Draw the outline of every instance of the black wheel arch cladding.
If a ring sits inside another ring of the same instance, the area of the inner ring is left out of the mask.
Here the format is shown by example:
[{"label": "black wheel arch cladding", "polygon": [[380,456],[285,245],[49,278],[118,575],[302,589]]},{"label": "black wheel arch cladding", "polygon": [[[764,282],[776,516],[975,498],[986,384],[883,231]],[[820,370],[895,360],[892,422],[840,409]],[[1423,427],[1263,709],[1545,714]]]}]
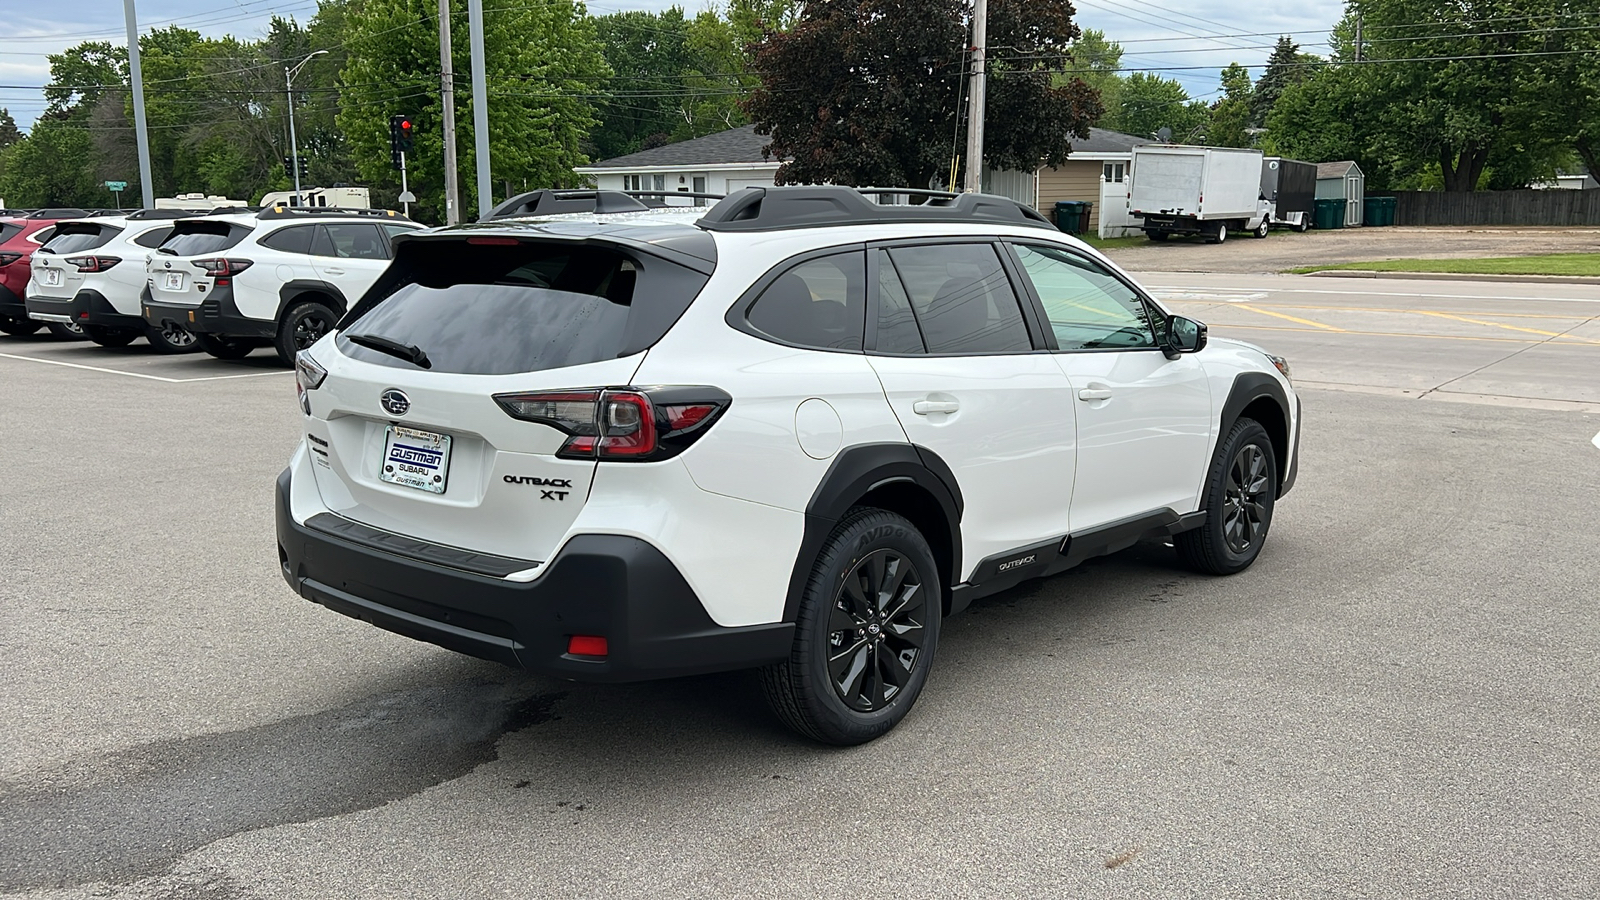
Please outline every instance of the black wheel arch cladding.
[{"label": "black wheel arch cladding", "polygon": [[334,285],[326,281],[306,279],[297,279],[284,283],[280,289],[280,300],[276,319],[280,320],[286,311],[295,305],[304,301],[319,302],[330,307],[337,316],[342,316],[347,309],[348,303],[343,293]]},{"label": "black wheel arch cladding", "polygon": [[[1257,421],[1267,433],[1274,449],[1277,486],[1281,493],[1287,470],[1285,462],[1289,455],[1291,419],[1287,394],[1278,379],[1264,372],[1250,372],[1238,375],[1223,406],[1217,440],[1219,444],[1225,439],[1239,419],[1246,417]],[[1200,508],[1204,509],[1209,500],[1209,491],[1202,499]]]}]

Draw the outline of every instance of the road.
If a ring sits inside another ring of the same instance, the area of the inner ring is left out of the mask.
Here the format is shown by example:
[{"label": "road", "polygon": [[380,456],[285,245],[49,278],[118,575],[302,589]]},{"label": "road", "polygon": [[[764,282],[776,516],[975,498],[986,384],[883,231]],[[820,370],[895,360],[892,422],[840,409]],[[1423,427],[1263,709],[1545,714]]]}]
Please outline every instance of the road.
[{"label": "road", "polygon": [[384,633],[297,599],[281,582],[273,555],[270,486],[298,435],[291,377],[254,358],[239,365],[20,339],[0,341],[0,420],[12,451],[0,495],[0,656],[7,677],[0,743],[0,893],[38,898],[666,897],[999,896],[1146,897],[1600,896],[1600,749],[1600,633],[1594,515],[1600,504],[1600,288],[1151,274],[1144,280],[1175,308],[1293,359],[1307,409],[1300,476],[1257,566],[1229,580],[1192,576],[1153,543],[993,598],[947,623],[930,685],[910,718],[882,741],[843,751],[796,741],[766,714],[752,680],[742,673],[634,686],[581,686],[527,676]]}]

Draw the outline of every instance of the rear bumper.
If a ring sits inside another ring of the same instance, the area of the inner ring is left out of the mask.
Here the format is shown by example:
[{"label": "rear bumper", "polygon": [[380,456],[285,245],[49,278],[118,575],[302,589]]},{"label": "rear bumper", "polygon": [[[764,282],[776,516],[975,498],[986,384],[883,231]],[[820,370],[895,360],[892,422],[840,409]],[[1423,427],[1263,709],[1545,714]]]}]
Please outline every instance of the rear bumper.
[{"label": "rear bumper", "polygon": [[[433,562],[459,552],[394,537],[376,542],[344,528],[339,534],[295,522],[289,509],[291,471],[286,470],[277,480],[276,515],[280,563],[286,582],[304,598],[393,632],[479,657],[570,680],[600,682],[636,681],[756,667],[787,658],[793,639],[793,624],[781,623],[729,628],[714,623],[681,574],[659,550],[638,538],[598,534],[573,537],[534,582],[521,583]],[[568,638],[574,634],[606,637],[609,653],[603,660],[568,655]]]},{"label": "rear bumper", "polygon": [[125,328],[143,331],[148,327],[143,317],[120,314],[100,292],[92,290],[81,290],[72,299],[57,299],[30,297],[25,301],[28,316],[39,321],[73,322],[77,324],[111,328]]},{"label": "rear bumper", "polygon": [[148,285],[141,291],[140,300],[143,319],[151,325],[159,326],[166,322],[173,322],[191,332],[241,337],[272,338],[276,336],[276,323],[247,318],[240,314],[234,302],[231,287],[214,288],[198,305],[188,305],[154,300]]}]

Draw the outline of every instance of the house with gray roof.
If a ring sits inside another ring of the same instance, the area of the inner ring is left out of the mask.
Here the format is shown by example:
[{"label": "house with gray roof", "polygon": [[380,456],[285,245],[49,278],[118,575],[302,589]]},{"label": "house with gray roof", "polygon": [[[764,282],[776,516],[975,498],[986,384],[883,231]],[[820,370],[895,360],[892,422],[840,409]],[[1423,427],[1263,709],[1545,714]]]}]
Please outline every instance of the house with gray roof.
[{"label": "house with gray roof", "polygon": [[[595,187],[605,190],[633,190],[725,194],[750,186],[772,186],[782,160],[764,158],[763,151],[771,139],[755,133],[755,125],[746,125],[702,137],[661,146],[593,163],[574,170],[594,182]],[[706,205],[706,201],[693,201],[694,205]]]}]

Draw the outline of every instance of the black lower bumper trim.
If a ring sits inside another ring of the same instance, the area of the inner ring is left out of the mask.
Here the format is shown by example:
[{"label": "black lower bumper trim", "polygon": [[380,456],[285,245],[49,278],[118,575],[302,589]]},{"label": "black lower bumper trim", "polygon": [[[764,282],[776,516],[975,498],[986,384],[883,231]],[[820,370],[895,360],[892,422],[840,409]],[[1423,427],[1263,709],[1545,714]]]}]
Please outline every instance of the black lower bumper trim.
[{"label": "black lower bumper trim", "polygon": [[98,327],[126,329],[144,332],[149,327],[142,316],[128,315],[119,312],[101,292],[90,290],[81,290],[71,299],[56,299],[29,297],[25,302],[29,314],[37,313],[68,316],[75,324]]},{"label": "black lower bumper trim", "polygon": [[[793,641],[793,624],[783,623],[738,627],[720,627],[710,617],[679,571],[660,551],[641,539],[618,535],[582,535],[571,539],[535,582],[521,583],[461,570],[399,552],[400,546],[382,549],[295,522],[289,513],[290,474],[286,470],[277,481],[276,513],[280,563],[285,580],[302,597],[388,630],[467,654],[570,680],[602,682],[635,681],[756,667],[786,659]],[[609,653],[603,660],[567,654],[568,639],[574,634],[606,637]]]},{"label": "black lower bumper trim", "polygon": [[140,297],[142,316],[149,324],[159,326],[165,322],[173,322],[191,332],[236,337],[271,338],[276,337],[276,323],[247,318],[238,311],[230,286],[213,286],[209,295],[196,306],[156,301],[147,285]]}]

